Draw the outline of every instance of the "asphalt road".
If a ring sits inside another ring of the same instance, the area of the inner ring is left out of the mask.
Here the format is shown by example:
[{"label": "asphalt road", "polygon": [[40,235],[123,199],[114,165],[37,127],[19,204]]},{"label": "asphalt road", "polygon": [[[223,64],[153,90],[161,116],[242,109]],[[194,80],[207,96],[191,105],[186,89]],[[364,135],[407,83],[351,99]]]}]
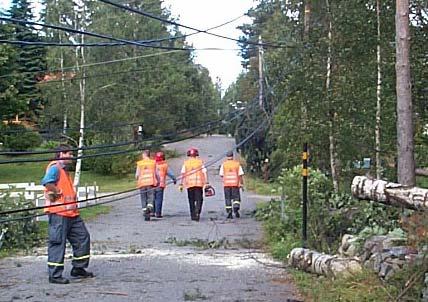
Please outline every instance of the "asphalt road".
[{"label": "asphalt road", "polygon": [[[31,256],[0,259],[0,301],[189,301],[286,301],[297,297],[296,291],[281,263],[275,262],[260,249],[262,236],[261,225],[251,216],[256,206],[263,198],[243,192],[242,215],[240,219],[227,220],[225,214],[222,187],[218,171],[221,161],[209,166],[209,181],[216,189],[216,195],[205,199],[200,222],[190,221],[186,192],[178,192],[178,186],[171,185],[166,188],[163,213],[165,218],[155,219],[145,223],[138,195],[111,204],[111,212],[86,223],[92,242],[92,255],[89,269],[95,274],[96,278],[84,280],[73,280],[69,285],[53,285],[48,283],[46,264],[46,247]],[[182,155],[191,146],[198,147],[202,159],[207,162],[216,159],[235,144],[233,139],[220,136],[212,136],[171,144],[167,148],[175,149]],[[178,176],[184,157],[169,161],[173,170]],[[67,259],[64,276],[68,278],[72,262]],[[69,248],[66,255],[70,255]]]}]

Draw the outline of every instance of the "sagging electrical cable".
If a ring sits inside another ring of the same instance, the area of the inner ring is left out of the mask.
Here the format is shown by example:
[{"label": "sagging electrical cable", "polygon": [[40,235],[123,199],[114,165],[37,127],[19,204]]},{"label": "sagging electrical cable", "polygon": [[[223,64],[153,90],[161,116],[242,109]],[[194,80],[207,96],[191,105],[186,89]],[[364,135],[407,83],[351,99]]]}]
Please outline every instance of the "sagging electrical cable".
[{"label": "sagging electrical cable", "polygon": [[[83,201],[78,201],[80,202],[96,200],[101,198],[105,198],[114,196],[119,195],[125,193],[131,192],[136,189],[130,189],[132,190],[121,191],[123,192],[114,193],[97,198],[93,198],[87,199]],[[10,214],[12,213],[16,213],[24,211],[28,211],[28,207],[27,209],[9,210],[11,211],[4,212],[0,212],[0,215],[4,213]],[[235,148],[238,148],[247,141],[248,141],[249,138],[247,136],[247,138],[240,142]],[[45,207],[43,206],[41,207],[36,207],[33,209],[40,209]],[[47,206],[50,207],[56,207],[61,205],[53,205],[51,206]],[[201,134],[196,134],[189,138],[191,138],[197,136]],[[170,181],[166,183],[169,184],[173,183]],[[181,176],[177,178],[181,180]],[[160,145],[164,144],[162,143],[158,144]],[[177,140],[176,142],[180,141],[181,140]],[[265,123],[266,123],[266,121],[262,122]],[[195,172],[198,171],[200,170],[196,170]],[[225,155],[227,153],[226,151]],[[137,150],[140,151],[142,150]]]},{"label": "sagging electrical cable", "polygon": [[[25,212],[66,205],[69,204],[79,203],[92,201],[119,195],[139,190],[140,189],[136,188],[125,191],[111,194],[96,198],[92,198],[74,202],[70,203],[64,203],[55,205],[43,206],[36,207],[24,209],[19,209],[7,211],[0,212],[0,216],[14,214],[22,212]],[[211,160],[204,164],[207,167],[211,166],[223,158],[224,158],[229,151],[233,151],[239,148],[255,135],[259,131],[265,126],[267,120],[264,120],[257,128],[239,143],[233,148],[225,152],[218,157]],[[21,217],[12,218],[8,218],[0,220],[0,224],[8,223],[10,222],[29,219],[47,215],[49,213],[42,213],[40,214],[35,214],[27,216]],[[101,205],[118,201],[134,196],[139,195],[139,191],[131,195],[123,197],[116,199],[89,205],[85,208]],[[197,172],[203,168],[200,168],[195,170],[188,174],[189,175]],[[173,182],[169,180],[166,184],[169,185]],[[178,181],[183,177],[180,175],[177,179]],[[154,190],[157,188],[153,188],[149,190]]]},{"label": "sagging electrical cable", "polygon": [[[105,152],[93,154],[84,155],[70,158],[72,160],[97,157],[102,156],[112,155],[116,155],[134,152],[142,150],[139,148],[133,148],[135,149],[130,149],[118,151]],[[199,132],[189,137],[181,138],[177,140],[166,140],[159,143],[161,144],[165,144],[179,141],[191,138],[202,134],[208,131],[213,130],[221,126],[221,123],[223,123],[223,120],[219,120],[214,122],[209,123],[218,124],[214,126],[210,126],[210,128],[205,131]],[[52,158],[44,158],[42,159],[28,159],[6,160],[0,161],[0,165],[3,164],[24,163],[37,162],[41,162],[52,161]],[[232,118],[225,122],[229,122],[239,117],[243,112],[241,111],[240,113]],[[157,146],[158,144],[153,144],[149,146]]]},{"label": "sagging electrical cable", "polygon": [[[106,148],[111,148],[135,144],[149,141],[163,139],[167,137],[176,136],[180,134],[206,127],[210,126],[216,123],[223,122],[225,116],[212,121],[209,121],[203,124],[194,127],[182,129],[182,130],[166,133],[160,136],[149,137],[142,140],[134,140],[125,142],[121,142],[112,144],[103,144],[91,146],[86,146],[79,148],[70,148],[69,152],[70,151],[87,150],[101,149]],[[53,150],[31,151],[4,151],[0,152],[0,156],[1,155],[11,156],[22,155],[50,154],[58,152],[52,149]],[[239,109],[233,111],[226,114],[228,115],[233,114],[239,111]],[[248,110],[256,104],[254,103],[246,107]]]},{"label": "sagging electrical cable", "polygon": [[0,134],[7,134],[22,133],[35,132],[41,134],[48,134],[63,133],[65,129],[67,132],[72,131],[88,130],[90,132],[99,132],[103,133],[102,129],[103,130],[114,129],[126,127],[131,126],[137,126],[142,124],[141,120],[140,122],[126,123],[114,123],[114,122],[110,125],[105,125],[101,127],[95,128],[95,124],[84,127],[80,128],[81,127],[71,128],[68,127],[64,129],[63,127],[59,128],[53,128],[31,129],[16,129],[0,130]]},{"label": "sagging electrical cable", "polygon": [[[101,65],[105,65],[115,63],[131,60],[137,60],[135,59],[145,58],[163,55],[168,54],[181,52],[181,50],[173,50],[169,51],[162,51],[150,54],[143,55],[126,58],[112,60],[89,63],[79,65],[80,68],[85,67],[89,67]],[[18,74],[20,75],[31,74],[44,73],[44,74],[48,73],[52,73],[61,72],[68,70],[75,70],[77,66],[67,66],[69,67],[64,67],[61,69],[53,69],[38,71],[25,71],[18,73],[9,74],[5,75],[1,75],[0,78],[15,76]]]},{"label": "sagging electrical cable", "polygon": [[[174,53],[182,51],[180,50],[173,50],[169,51],[163,51],[152,54],[148,54],[144,55],[120,59],[90,63],[80,65],[80,67],[88,67],[92,66],[103,65],[125,61],[156,56],[161,55]],[[65,67],[61,69],[54,69],[39,71],[25,71],[17,74],[23,74],[44,73],[61,72],[65,70],[75,70],[77,66],[72,66],[68,67]],[[207,29],[207,31],[215,29],[223,26],[233,22],[244,16],[245,15],[240,16],[235,18],[231,20],[216,26]],[[0,78],[8,77],[12,76],[16,76],[16,74],[9,74],[7,75],[1,75]],[[197,32],[192,33],[181,36],[182,37],[186,36],[187,37],[199,33]],[[202,50],[201,48],[197,50]]]},{"label": "sagging electrical cable", "polygon": [[268,43],[262,43],[246,41],[229,37],[208,32],[206,30],[202,30],[189,26],[178,23],[146,12],[141,10],[136,9],[114,2],[107,0],[97,0],[99,1],[137,14],[153,19],[157,20],[161,22],[188,29],[220,38],[229,40],[237,42],[242,44],[249,45],[269,47],[276,48],[288,48],[292,46],[290,46]]},{"label": "sagging electrical cable", "polygon": [[[71,47],[101,47],[118,46],[122,46],[129,45],[122,42],[110,43],[112,42],[87,43],[65,43],[53,41],[33,41],[11,40],[1,40],[0,38],[0,43],[16,45],[29,46],[48,46]],[[202,32],[196,31],[195,32],[178,36],[172,36],[163,38],[147,40],[139,40],[136,42],[145,43],[156,43],[181,39],[184,39],[190,36],[201,33]],[[208,31],[222,27],[236,21],[244,16],[244,14],[232,19],[219,25],[207,29],[204,31]]]},{"label": "sagging electrical cable", "polygon": [[[88,47],[105,46],[103,47],[110,46],[115,46],[108,43],[104,43],[107,45],[102,45],[103,43],[80,43],[74,44],[70,43],[48,42],[39,41],[33,42],[35,41],[12,40],[0,40],[0,44],[6,44],[22,46],[47,46],[70,47]],[[192,48],[189,50],[196,51],[212,50],[225,51],[229,50],[232,51],[241,51],[241,48],[230,48],[210,47],[208,48]],[[130,45],[128,44],[122,43],[119,45]],[[142,41],[137,41],[140,42]],[[115,43],[118,44],[120,43]]]},{"label": "sagging electrical cable", "polygon": [[75,29],[67,27],[54,25],[50,24],[36,22],[19,19],[2,17],[0,15],[0,20],[13,23],[21,24],[25,24],[44,27],[46,28],[50,28],[67,32],[70,32],[83,35],[91,36],[99,38],[104,39],[115,41],[122,42],[126,44],[139,46],[147,48],[163,49],[168,50],[192,51],[192,48],[187,48],[171,47],[141,43],[133,40],[128,40],[119,38],[115,38],[111,36],[102,34]]}]

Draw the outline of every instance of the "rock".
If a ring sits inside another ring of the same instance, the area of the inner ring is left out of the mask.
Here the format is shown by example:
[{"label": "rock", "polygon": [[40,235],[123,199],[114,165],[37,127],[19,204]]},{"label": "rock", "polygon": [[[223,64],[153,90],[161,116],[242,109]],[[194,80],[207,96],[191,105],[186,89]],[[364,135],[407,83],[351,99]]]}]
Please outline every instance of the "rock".
[{"label": "rock", "polygon": [[388,237],[383,241],[383,247],[385,248],[389,248],[399,246],[404,246],[407,242],[406,238]]}]

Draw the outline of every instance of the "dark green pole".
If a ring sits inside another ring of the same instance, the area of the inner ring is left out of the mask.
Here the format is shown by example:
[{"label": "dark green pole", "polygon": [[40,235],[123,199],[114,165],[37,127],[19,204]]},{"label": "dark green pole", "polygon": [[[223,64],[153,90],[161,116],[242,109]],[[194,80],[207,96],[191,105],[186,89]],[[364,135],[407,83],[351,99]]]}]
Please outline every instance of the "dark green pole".
[{"label": "dark green pole", "polygon": [[302,173],[302,200],[303,204],[302,211],[302,245],[305,249],[307,246],[307,206],[308,198],[307,200],[308,180],[308,144],[304,142],[302,158],[303,162]]}]

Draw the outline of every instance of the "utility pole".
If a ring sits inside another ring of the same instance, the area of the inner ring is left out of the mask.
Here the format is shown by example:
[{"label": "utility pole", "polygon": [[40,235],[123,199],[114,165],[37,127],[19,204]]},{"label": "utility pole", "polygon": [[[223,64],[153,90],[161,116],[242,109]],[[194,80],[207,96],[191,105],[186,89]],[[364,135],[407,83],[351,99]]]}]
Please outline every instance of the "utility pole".
[{"label": "utility pole", "polygon": [[[78,151],[77,156],[79,157],[76,162],[75,172],[74,179],[74,186],[77,188],[80,182],[81,170],[82,162],[84,137],[85,117],[85,112],[86,82],[85,78],[86,76],[86,72],[85,67],[79,67],[79,56],[82,61],[82,65],[86,65],[85,57],[85,53],[84,46],[80,47],[76,48],[75,54],[76,58],[76,66],[78,71],[82,70],[82,77],[79,82],[80,100],[80,126],[79,133],[80,131],[79,140]],[[75,4],[76,14],[75,12],[76,22],[76,29],[84,29],[86,26],[86,14],[85,3],[81,2]],[[84,43],[84,35],[82,34],[80,39],[81,43]]]},{"label": "utility pole", "polygon": [[258,44],[259,42],[258,53],[259,71],[259,105],[262,109],[263,107],[263,55],[262,40],[260,35],[259,37]]}]

